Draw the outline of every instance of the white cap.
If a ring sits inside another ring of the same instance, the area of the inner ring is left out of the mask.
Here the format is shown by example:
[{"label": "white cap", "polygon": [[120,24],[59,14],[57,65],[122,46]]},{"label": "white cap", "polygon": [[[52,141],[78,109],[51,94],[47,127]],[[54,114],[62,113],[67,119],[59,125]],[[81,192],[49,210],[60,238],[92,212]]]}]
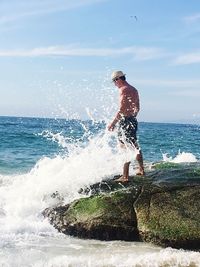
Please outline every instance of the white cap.
[{"label": "white cap", "polygon": [[125,74],[121,71],[114,71],[111,76],[111,79],[114,80],[114,79],[122,77],[126,75],[127,74]]}]

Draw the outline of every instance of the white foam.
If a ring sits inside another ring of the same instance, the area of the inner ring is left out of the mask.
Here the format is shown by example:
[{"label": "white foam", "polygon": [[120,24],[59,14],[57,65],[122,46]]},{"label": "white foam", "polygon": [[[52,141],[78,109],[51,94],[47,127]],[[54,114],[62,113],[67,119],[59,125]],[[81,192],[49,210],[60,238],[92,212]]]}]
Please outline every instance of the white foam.
[{"label": "white foam", "polygon": [[54,158],[43,157],[30,172],[26,174],[7,177],[4,177],[0,190],[1,206],[2,214],[5,214],[3,231],[15,233],[13,232],[22,233],[27,232],[34,233],[41,232],[47,228],[46,224],[42,224],[40,216],[41,211],[54,204],[56,199],[52,199],[51,196],[53,193],[57,192],[64,197],[64,203],[67,203],[75,199],[80,197],[78,190],[86,185],[101,181],[104,177],[113,177],[113,175],[121,173],[124,161],[127,157],[128,153],[134,158],[134,151],[133,151],[125,153],[117,147],[109,145],[113,140],[114,136],[107,132],[90,140],[88,144],[82,147],[75,144],[74,145],[67,143],[60,133],[55,135],[49,133],[45,136],[52,139],[68,149],[70,145],[70,153],[65,156],[57,156]]},{"label": "white foam", "polygon": [[53,142],[57,142],[61,147],[65,148],[69,145],[68,144],[67,142],[69,138],[63,136],[62,133],[63,132],[57,133],[55,134],[48,130],[47,130],[43,131],[44,132],[38,134],[40,137],[40,135],[44,137],[53,141]]},{"label": "white foam", "polygon": [[77,256],[71,255],[58,255],[52,258],[45,261],[41,260],[37,261],[33,266],[38,267],[42,266],[67,267],[133,267],[196,267],[200,267],[200,253],[194,252],[188,252],[177,250],[171,249],[171,248],[160,250],[142,247],[136,248],[137,245],[131,246],[133,245],[126,246],[117,244],[118,247],[112,246],[99,246],[98,250],[96,247],[85,249],[78,249],[75,254]]},{"label": "white foam", "polygon": [[192,153],[186,152],[181,152],[179,151],[177,155],[173,158],[167,154],[163,154],[163,161],[177,163],[193,163],[198,161],[196,157]]}]

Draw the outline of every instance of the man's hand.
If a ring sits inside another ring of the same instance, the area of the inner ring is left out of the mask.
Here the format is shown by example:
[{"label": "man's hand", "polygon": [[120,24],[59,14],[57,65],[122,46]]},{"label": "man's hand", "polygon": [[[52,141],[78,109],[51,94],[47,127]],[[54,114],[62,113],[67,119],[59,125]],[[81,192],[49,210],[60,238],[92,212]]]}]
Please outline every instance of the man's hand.
[{"label": "man's hand", "polygon": [[115,125],[116,124],[112,123],[108,126],[108,130],[111,131],[113,131],[115,127]]}]

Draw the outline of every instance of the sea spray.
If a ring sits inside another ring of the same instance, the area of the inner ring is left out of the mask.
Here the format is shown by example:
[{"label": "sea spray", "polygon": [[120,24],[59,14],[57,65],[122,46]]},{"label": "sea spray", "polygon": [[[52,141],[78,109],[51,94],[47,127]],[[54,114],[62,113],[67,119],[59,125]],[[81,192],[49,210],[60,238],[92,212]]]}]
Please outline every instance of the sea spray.
[{"label": "sea spray", "polygon": [[[0,189],[1,198],[4,203],[3,209],[6,215],[6,220],[11,222],[6,224],[8,229],[15,227],[17,232],[18,226],[22,232],[21,225],[23,225],[26,231],[30,222],[30,231],[33,232],[35,227],[38,232],[41,223],[40,212],[53,203],[51,197],[56,191],[64,198],[63,202],[68,203],[81,196],[78,193],[80,188],[86,185],[98,182],[106,177],[110,177],[121,172],[124,160],[124,150],[122,150],[113,144],[115,137],[108,132],[106,132],[90,139],[88,143],[81,147],[71,144],[70,153],[66,156],[57,155],[56,157],[52,158],[45,157],[39,160],[33,169],[28,173],[10,177],[11,184],[9,186],[3,185]],[[53,135],[47,134],[49,135],[44,137],[52,137],[53,141],[58,140],[56,141],[65,148],[69,147],[65,139],[59,134]]]},{"label": "sea spray", "polygon": [[198,161],[196,157],[191,153],[185,152],[181,152],[179,151],[177,155],[173,158],[167,154],[163,154],[163,161],[177,163],[193,163]]}]

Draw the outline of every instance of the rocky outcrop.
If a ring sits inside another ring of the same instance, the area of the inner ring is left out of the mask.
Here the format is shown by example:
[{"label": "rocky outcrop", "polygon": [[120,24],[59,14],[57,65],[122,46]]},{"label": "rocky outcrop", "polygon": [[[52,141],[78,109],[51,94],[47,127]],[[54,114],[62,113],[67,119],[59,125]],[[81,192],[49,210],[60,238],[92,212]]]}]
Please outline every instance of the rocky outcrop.
[{"label": "rocky outcrop", "polygon": [[50,220],[51,223],[60,231],[67,234],[84,238],[93,238],[103,240],[138,240],[139,236],[138,232],[136,215],[133,208],[133,198],[130,190],[125,191],[121,190],[110,194],[103,194],[79,199],[68,205],[61,207],[56,207],[52,209],[46,209],[44,213]]},{"label": "rocky outcrop", "polygon": [[[112,179],[105,180],[101,182],[82,189],[79,192],[85,196],[67,205],[46,209],[43,214],[61,232],[82,238],[93,238],[103,240],[131,240],[136,241],[141,240],[164,246],[169,246],[177,248],[200,250],[200,169],[199,165],[180,165],[159,163],[154,166],[154,170],[150,171],[145,177],[132,177],[128,183],[124,184],[116,182]],[[87,193],[91,196],[86,197]]]},{"label": "rocky outcrop", "polygon": [[150,241],[156,244],[178,248],[200,249],[200,186],[193,186],[189,186],[171,187],[160,188],[153,186],[144,189],[142,194],[134,204],[134,208],[137,215],[138,228],[139,230],[141,239],[145,241]]}]

